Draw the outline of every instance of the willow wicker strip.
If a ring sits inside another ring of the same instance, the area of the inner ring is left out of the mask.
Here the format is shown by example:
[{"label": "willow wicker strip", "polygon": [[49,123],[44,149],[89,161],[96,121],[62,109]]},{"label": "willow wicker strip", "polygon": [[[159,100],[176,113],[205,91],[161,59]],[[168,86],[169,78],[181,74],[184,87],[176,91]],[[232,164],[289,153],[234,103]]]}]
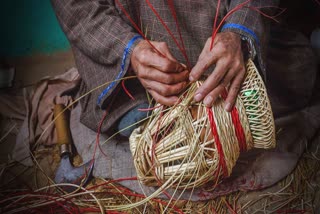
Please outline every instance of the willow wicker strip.
[{"label": "willow wicker strip", "polygon": [[[217,183],[223,178],[230,175],[241,151],[239,144],[239,139],[231,113],[225,111],[223,107],[224,99],[220,96],[212,108],[205,107],[202,102],[196,103],[192,100],[195,92],[202,82],[199,81],[192,84],[181,97],[181,102],[173,107],[168,107],[162,106],[154,109],[149,120],[133,132],[129,140],[135,166],[139,180],[146,185],[151,186],[160,186],[165,183],[177,188],[191,188],[198,187],[205,184],[210,181]],[[247,69],[246,76],[236,101],[235,109],[237,112],[245,142],[246,150],[253,148],[271,148],[275,146],[275,134],[274,121],[271,107],[263,81],[254,63],[249,59],[246,67]],[[210,120],[209,114],[213,115],[213,120]]]}]

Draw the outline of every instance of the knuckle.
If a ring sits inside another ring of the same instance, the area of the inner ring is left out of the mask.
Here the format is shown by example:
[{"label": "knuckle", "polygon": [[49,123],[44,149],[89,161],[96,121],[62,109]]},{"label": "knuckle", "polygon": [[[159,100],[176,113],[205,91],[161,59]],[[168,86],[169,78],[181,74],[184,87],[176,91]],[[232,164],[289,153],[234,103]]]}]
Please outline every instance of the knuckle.
[{"label": "knuckle", "polygon": [[240,85],[237,84],[237,85],[232,86],[231,90],[235,93],[237,93],[240,89]]},{"label": "knuckle", "polygon": [[159,94],[161,94],[163,96],[169,96],[171,93],[171,91],[169,87],[167,86],[163,87],[159,89]]},{"label": "knuckle", "polygon": [[178,89],[178,93],[182,91],[182,89],[183,91],[186,86],[188,84],[186,82],[182,82],[181,84],[180,82]]},{"label": "knuckle", "polygon": [[222,42],[220,48],[223,53],[226,53],[227,51],[227,46],[223,43]]},{"label": "knuckle", "polygon": [[215,73],[211,74],[214,75],[212,77],[214,82],[218,83],[219,82],[221,81],[222,77],[222,75],[218,73],[214,74]]},{"label": "knuckle", "polygon": [[192,71],[192,75],[196,77],[200,77],[203,72],[204,72],[209,68],[209,64],[208,64],[206,59],[205,58],[201,59],[199,62],[198,60],[197,66],[197,70],[193,72]]},{"label": "knuckle", "polygon": [[240,73],[244,75],[246,73],[246,69],[243,65],[240,70]]},{"label": "knuckle", "polygon": [[234,59],[233,63],[234,65],[234,67],[239,68],[241,68],[241,61],[238,59]]},{"label": "knuckle", "polygon": [[171,84],[173,82],[173,78],[171,76],[167,75],[166,74],[163,78],[162,76],[163,83],[167,84]]},{"label": "knuckle", "polygon": [[170,63],[166,62],[164,62],[162,66],[161,66],[164,71],[169,71],[171,68]]},{"label": "knuckle", "polygon": [[234,64],[234,60],[232,56],[228,53],[225,52],[223,60],[225,65],[227,66],[231,64],[235,65]]},{"label": "knuckle", "polygon": [[224,54],[227,53],[227,48],[225,44],[221,42],[219,42],[218,48],[219,52]]},{"label": "knuckle", "polygon": [[148,55],[148,50],[144,49],[143,50],[142,49],[140,53],[137,57],[137,58],[140,62],[144,63],[148,62],[149,54]]},{"label": "knuckle", "polygon": [[165,93],[162,95],[166,96],[169,96],[176,95],[180,92],[181,92],[184,87],[184,84],[182,83],[178,83],[180,84],[172,85],[167,87],[166,90],[162,91]]},{"label": "knuckle", "polygon": [[168,47],[166,42],[159,42],[159,46],[160,48],[164,48],[164,49]]},{"label": "knuckle", "polygon": [[143,69],[139,69],[137,72],[137,76],[140,78],[145,79],[147,76],[147,72]]},{"label": "knuckle", "polygon": [[201,89],[200,89],[197,91],[204,95],[206,95],[211,92],[212,89],[209,87],[205,85],[202,85]]}]

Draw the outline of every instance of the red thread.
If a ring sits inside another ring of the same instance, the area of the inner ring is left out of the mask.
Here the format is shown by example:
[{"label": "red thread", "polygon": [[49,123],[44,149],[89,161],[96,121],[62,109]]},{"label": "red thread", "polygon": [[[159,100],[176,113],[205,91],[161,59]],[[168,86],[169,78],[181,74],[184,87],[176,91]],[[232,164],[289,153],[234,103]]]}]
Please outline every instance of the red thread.
[{"label": "red thread", "polygon": [[131,100],[135,100],[135,99],[132,95],[128,90],[125,85],[125,80],[122,80],[121,83],[122,87],[125,92],[130,98]]},{"label": "red thread", "polygon": [[229,202],[225,200],[225,203],[230,212],[234,214],[238,214],[237,213],[232,207]]},{"label": "red thread", "polygon": [[[247,6],[248,3],[252,1],[253,0],[248,0],[238,5],[229,11],[223,18],[216,29],[214,31],[212,35],[212,41],[214,41],[214,39],[216,36],[216,35],[224,22],[225,22],[226,19],[235,12],[239,10],[244,7],[246,7],[259,13],[262,15],[275,21],[278,22],[275,18],[276,17],[282,14],[285,10],[285,9],[282,10],[277,14],[273,16],[271,16],[263,12],[257,7]],[[279,7],[271,6],[267,6],[263,7],[259,7],[262,8],[277,8]]]},{"label": "red thread", "polygon": [[138,32],[149,44],[157,53],[163,57],[165,57],[153,44],[149,41],[145,35],[141,30],[139,27],[133,20],[123,6],[119,1],[120,0],[115,0],[115,3],[119,6],[122,11],[126,16],[129,20],[130,22],[133,26]]},{"label": "red thread", "polygon": [[218,174],[220,170],[220,166],[222,168],[223,174],[224,176],[228,176],[228,173],[225,158],[222,147],[217,130],[216,124],[214,120],[214,117],[213,112],[211,108],[207,107],[208,116],[210,124],[211,131],[214,138],[215,144],[216,142],[216,146],[219,156],[219,168],[217,172]]},{"label": "red thread", "polygon": [[[216,26],[219,12],[220,8],[221,0],[218,0],[217,6],[216,8],[216,12],[214,22],[212,33],[213,36],[214,34],[214,33],[216,30]],[[210,47],[210,51],[212,50],[213,46],[214,38],[216,38],[212,36],[211,41]]]},{"label": "red thread", "polygon": [[217,36],[216,35],[224,22],[229,16],[238,10],[239,10],[251,1],[253,0],[248,0],[238,5],[227,13],[223,18],[219,24],[217,28],[214,32],[212,36],[212,40],[215,40],[213,39]]},{"label": "red thread", "polygon": [[147,3],[150,8],[154,13],[160,21],[161,23],[172,38],[179,49],[183,55],[187,63],[190,64],[187,56],[186,53],[177,41],[175,37],[163,20],[155,9],[152,5],[149,0],[146,0]]},{"label": "red thread", "polygon": [[157,105],[159,106],[155,106],[151,108],[139,108],[138,110],[143,112],[147,111],[151,111],[158,108],[163,107],[163,105]]},{"label": "red thread", "polygon": [[168,3],[172,14],[174,18],[179,35],[182,46],[184,56],[185,56],[188,67],[191,68],[191,65],[187,55],[185,47],[182,36],[181,31],[179,26],[177,17],[176,12],[174,8],[173,0],[168,0]]},{"label": "red thread", "polygon": [[241,123],[240,120],[237,108],[235,107],[234,107],[231,112],[231,115],[233,123],[235,130],[235,131],[239,146],[241,152],[246,151],[247,149],[246,141],[244,131]]},{"label": "red thread", "polygon": [[[43,204],[43,207],[35,208],[29,208],[30,211],[38,211],[44,208],[46,208],[47,211],[50,205],[51,208],[55,207],[57,212],[57,208],[61,207],[65,212],[70,213],[79,213],[77,208],[72,206],[74,205],[70,199],[67,199],[62,196],[55,194],[46,193],[40,192],[26,191],[22,191],[17,193],[13,194],[13,196],[22,196],[25,198],[22,200],[14,201],[6,207],[6,209],[12,207],[13,205],[18,206],[16,202],[20,202],[22,203],[27,202],[30,200],[31,203],[35,201],[33,200],[39,198],[40,200],[44,198],[45,198],[47,202],[53,201],[55,203],[53,204],[49,204],[49,205]],[[57,198],[63,199],[63,202],[57,201]],[[39,205],[41,206],[41,202]]]},{"label": "red thread", "polygon": [[259,13],[264,16],[273,20],[278,23],[279,23],[279,21],[275,19],[275,18],[279,16],[286,11],[286,9],[282,9],[280,12],[275,15],[272,16],[265,13],[258,9],[265,8],[280,8],[278,7],[269,6],[263,7],[258,7],[246,6],[246,7]]},{"label": "red thread", "polygon": [[[105,192],[117,195],[121,195],[132,196],[141,198],[145,198],[147,196],[140,194],[138,194],[133,192],[129,189],[125,187],[121,186],[117,186],[117,189],[122,190],[122,192]],[[131,177],[126,178],[121,178],[108,181],[104,182],[104,183],[93,186],[86,189],[89,190],[94,189],[101,186],[107,185],[111,183],[123,181],[130,180],[137,180],[137,177]],[[172,205],[160,200],[160,199],[153,198],[149,200],[151,200],[159,203],[165,205],[167,205],[176,211],[176,212],[184,214],[183,213],[183,212],[176,207]],[[114,189],[114,187],[110,187],[110,189]],[[100,191],[99,193],[103,194],[101,193],[104,193]],[[104,187],[107,188],[109,187]]]},{"label": "red thread", "polygon": [[102,118],[99,123],[96,138],[96,142],[94,150],[94,152],[92,160],[92,165],[94,162],[95,157],[97,146],[98,146],[100,151],[106,158],[108,157],[103,151],[100,144],[100,138],[101,130],[104,120],[105,120],[108,113],[114,101],[117,96],[116,96],[118,93],[120,89],[119,87],[113,92],[115,93],[111,99],[109,104],[102,117]]},{"label": "red thread", "polygon": [[[233,124],[235,131],[235,132],[238,142],[239,147],[241,152],[246,151],[247,149],[246,140],[244,132],[240,119],[238,111],[236,107],[234,106],[231,112],[231,116]],[[227,98],[228,94],[226,88],[223,92],[222,90],[221,96],[224,100]]]}]

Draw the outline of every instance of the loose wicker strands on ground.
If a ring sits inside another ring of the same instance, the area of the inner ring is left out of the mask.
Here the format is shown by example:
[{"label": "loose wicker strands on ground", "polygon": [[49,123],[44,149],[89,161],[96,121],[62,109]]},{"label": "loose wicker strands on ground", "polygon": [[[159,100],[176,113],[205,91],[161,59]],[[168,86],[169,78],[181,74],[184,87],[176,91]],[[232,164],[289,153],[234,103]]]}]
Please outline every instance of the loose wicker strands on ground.
[{"label": "loose wicker strands on ground", "polygon": [[134,131],[130,138],[130,146],[137,172],[138,177],[144,184],[152,186],[158,186],[170,180],[170,186],[181,188],[193,188],[206,184],[209,180],[218,183],[222,178],[230,175],[241,151],[251,149],[252,147],[261,148],[270,148],[275,146],[275,134],[273,117],[271,108],[263,82],[256,68],[250,59],[247,65],[247,74],[239,95],[237,99],[235,107],[231,113],[224,111],[224,96],[220,97],[212,108],[207,108],[201,103],[193,103],[193,97],[195,92],[202,83],[198,82],[193,83],[181,97],[181,102],[175,106],[169,107],[156,108],[153,112],[149,120],[145,124]]}]

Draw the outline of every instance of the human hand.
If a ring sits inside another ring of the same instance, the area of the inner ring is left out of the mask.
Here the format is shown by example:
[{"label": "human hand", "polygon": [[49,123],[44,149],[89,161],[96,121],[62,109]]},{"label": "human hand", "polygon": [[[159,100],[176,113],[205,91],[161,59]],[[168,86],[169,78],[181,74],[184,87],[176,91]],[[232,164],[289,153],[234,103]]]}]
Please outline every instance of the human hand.
[{"label": "human hand", "polygon": [[178,100],[178,96],[186,87],[188,83],[189,73],[186,68],[186,67],[181,64],[172,56],[166,43],[162,42],[157,42],[151,41],[152,45],[161,53],[160,55],[147,41],[143,40],[136,45],[131,56],[131,63],[133,70],[137,76],[141,83],[157,102],[169,106],[174,105]]},{"label": "human hand", "polygon": [[245,68],[243,56],[241,48],[241,39],[238,34],[231,32],[223,32],[217,34],[213,44],[212,50],[210,52],[211,36],[207,41],[199,57],[198,61],[191,71],[189,78],[191,82],[198,80],[201,76],[211,65],[215,64],[216,66],[212,72],[198,89],[195,94],[194,100],[198,102],[202,100],[206,106],[211,107],[222,92],[227,87],[229,88],[229,92],[225,102],[225,108],[227,111],[231,111],[235,103],[239,91],[245,75]]}]

